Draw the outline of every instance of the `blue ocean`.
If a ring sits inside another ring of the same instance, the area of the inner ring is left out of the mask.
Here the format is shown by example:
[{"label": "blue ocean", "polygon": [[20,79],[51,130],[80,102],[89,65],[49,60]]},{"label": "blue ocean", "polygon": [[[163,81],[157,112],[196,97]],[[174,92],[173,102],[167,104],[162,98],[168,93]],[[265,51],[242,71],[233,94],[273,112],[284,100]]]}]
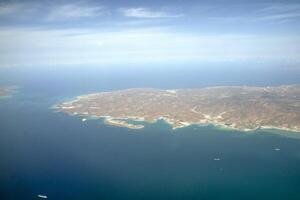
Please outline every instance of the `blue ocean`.
[{"label": "blue ocean", "polygon": [[292,68],[260,68],[259,66],[242,68],[233,66],[227,67],[214,66],[206,67],[193,66],[189,67],[179,66],[167,67],[163,66],[147,67],[132,65],[125,68],[121,66],[107,67],[84,66],[72,67],[40,67],[8,68],[0,70],[0,85],[13,85],[18,87],[11,97],[0,99],[0,200],[38,199],[37,195],[45,195],[52,200],[127,200],[138,199],[157,200],[161,199],[234,200],[264,200],[268,199],[277,200],[300,200],[300,141],[296,134],[270,130],[245,133],[237,131],[224,130],[211,126],[195,126],[174,130],[163,121],[146,125],[144,129],[134,130],[106,125],[100,120],[89,120],[83,123],[78,117],[56,112],[51,107],[56,104],[86,93],[142,87],[149,87],[166,89],[183,88],[195,88],[222,85],[274,86],[288,84],[300,84],[300,70]]}]

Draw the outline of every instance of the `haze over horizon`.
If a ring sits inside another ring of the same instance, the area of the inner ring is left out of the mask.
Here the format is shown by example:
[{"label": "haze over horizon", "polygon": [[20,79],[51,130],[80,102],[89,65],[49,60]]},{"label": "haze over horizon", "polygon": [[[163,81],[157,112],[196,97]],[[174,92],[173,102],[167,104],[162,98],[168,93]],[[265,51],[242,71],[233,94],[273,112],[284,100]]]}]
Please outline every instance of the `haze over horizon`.
[{"label": "haze over horizon", "polygon": [[300,14],[300,4],[297,0],[279,1],[262,0],[249,1],[190,1],[186,2],[178,0],[154,1],[122,1],[118,0],[88,1],[19,1],[0,1],[0,67],[44,66],[95,65],[99,66],[120,64],[124,65],[157,63],[162,64],[173,64],[177,63],[196,64],[208,62],[219,63],[259,63],[265,65],[273,65],[299,67],[300,59],[300,28],[299,24]]}]

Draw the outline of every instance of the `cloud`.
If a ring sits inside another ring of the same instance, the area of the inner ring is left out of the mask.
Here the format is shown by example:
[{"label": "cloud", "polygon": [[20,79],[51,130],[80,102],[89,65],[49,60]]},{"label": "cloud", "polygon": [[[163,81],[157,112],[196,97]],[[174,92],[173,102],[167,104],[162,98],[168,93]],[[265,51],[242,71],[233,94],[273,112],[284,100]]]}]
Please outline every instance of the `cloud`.
[{"label": "cloud", "polygon": [[160,11],[150,11],[149,9],[140,7],[138,8],[122,8],[118,10],[123,14],[123,15],[127,17],[144,18],[174,18],[181,17],[184,15],[180,14],[175,15]]},{"label": "cloud", "polygon": [[[34,24],[35,22],[40,21],[44,22],[47,21],[58,21],[75,20],[83,18],[89,18],[96,17],[103,14],[109,12],[105,8],[101,6],[84,4],[83,2],[77,2],[65,4],[45,3],[33,1],[29,1],[27,2],[12,2],[0,3],[0,18],[13,18],[17,20],[24,19],[30,20],[30,23]],[[13,22],[19,22],[15,21]]]},{"label": "cloud", "polygon": [[259,12],[264,13],[277,13],[288,12],[298,10],[300,9],[300,4],[269,4],[269,5],[259,10]]},{"label": "cloud", "polygon": [[[256,6],[248,8],[249,12],[245,12],[245,14],[234,14],[234,12],[225,12],[228,14],[225,14],[217,16],[211,16],[207,17],[207,19],[215,22],[222,23],[263,23],[277,24],[290,22],[299,18],[300,18],[300,4],[269,4],[267,5],[255,4]],[[247,8],[243,6],[239,8],[242,9],[247,9]],[[228,7],[224,8],[228,10]]]},{"label": "cloud", "polygon": [[283,20],[292,19],[300,17],[300,4],[270,4],[270,5],[263,8],[258,11],[259,14],[263,14],[257,19],[261,20],[278,21]]},{"label": "cloud", "polygon": [[219,34],[214,36],[210,35],[178,33],[158,28],[156,29],[136,29],[117,31],[101,31],[98,29],[91,30],[75,29],[53,30],[22,29],[0,30],[0,55],[1,65],[9,66],[35,65],[91,64],[118,64],[160,62],[177,63],[175,62],[229,61],[254,61],[258,60],[269,61],[281,61],[288,59],[300,60],[299,55],[296,53],[300,51],[299,43],[300,37],[287,37],[244,35],[229,35]]},{"label": "cloud", "polygon": [[7,17],[8,16],[15,16],[23,14],[23,15],[36,10],[37,8],[37,4],[33,3],[21,3],[13,2],[15,3],[9,2],[11,3],[0,3],[0,17],[3,16]]},{"label": "cloud", "polygon": [[92,6],[84,5],[77,3],[78,4],[75,3],[71,4],[67,4],[63,5],[55,6],[51,9],[47,19],[51,21],[69,20],[72,19],[89,18],[98,16],[103,14],[104,8],[99,6]]},{"label": "cloud", "polygon": [[289,13],[279,14],[266,16],[259,18],[262,20],[283,20],[287,19],[296,18],[300,17],[300,12],[296,12],[294,13]]}]

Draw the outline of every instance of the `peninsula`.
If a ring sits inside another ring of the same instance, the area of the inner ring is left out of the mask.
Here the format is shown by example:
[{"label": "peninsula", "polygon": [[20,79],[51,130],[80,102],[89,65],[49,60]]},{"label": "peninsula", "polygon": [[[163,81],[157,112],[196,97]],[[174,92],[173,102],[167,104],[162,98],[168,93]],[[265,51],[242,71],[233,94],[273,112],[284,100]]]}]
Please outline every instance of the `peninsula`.
[{"label": "peninsula", "polygon": [[227,86],[196,89],[187,89],[165,90],[146,88],[139,88],[108,92],[97,93],[79,96],[72,101],[66,102],[56,105],[56,109],[62,112],[72,115],[79,115],[85,117],[91,116],[99,118],[104,118],[105,123],[110,125],[138,129],[143,127],[143,125],[135,125],[128,122],[128,120],[154,122],[159,119],[163,119],[171,125],[174,129],[196,124],[203,125],[211,124],[239,130],[248,131],[264,128],[272,128],[300,132],[300,85],[286,85],[288,86],[270,87]]}]

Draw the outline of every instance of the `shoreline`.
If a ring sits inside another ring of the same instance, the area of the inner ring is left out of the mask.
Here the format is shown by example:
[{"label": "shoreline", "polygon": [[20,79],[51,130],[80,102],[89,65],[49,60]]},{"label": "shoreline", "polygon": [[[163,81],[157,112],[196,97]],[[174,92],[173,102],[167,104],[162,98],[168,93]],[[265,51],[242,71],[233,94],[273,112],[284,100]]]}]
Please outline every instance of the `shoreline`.
[{"label": "shoreline", "polygon": [[[86,119],[83,121],[89,120],[102,119],[105,124],[112,126],[122,127],[132,129],[142,129],[146,127],[143,125],[136,125],[128,122],[125,120],[131,120],[135,122],[141,122],[151,124],[153,124],[159,121],[159,120],[163,120],[166,124],[170,125],[171,129],[175,130],[188,127],[191,126],[199,126],[201,127],[212,126],[219,129],[230,131],[238,131],[246,133],[252,132],[263,131],[271,131],[269,132],[283,131],[295,134],[300,134],[300,130],[296,130],[285,128],[276,127],[268,126],[262,126],[257,128],[251,129],[246,128],[242,129],[243,128],[237,128],[230,126],[226,126],[225,124],[221,123],[207,122],[203,123],[183,122],[179,122],[182,124],[179,126],[174,126],[174,124],[171,119],[163,117],[159,117],[152,121],[148,120],[147,120],[143,117],[133,116],[125,117],[121,117],[103,116],[89,115],[73,113],[74,114],[69,114],[67,115],[78,116],[82,118],[80,119]],[[62,112],[63,111],[57,108],[56,108],[54,109],[58,112]]]},{"label": "shoreline", "polygon": [[126,122],[125,120],[112,118],[106,118],[105,120],[104,118],[104,123],[108,125],[120,127],[125,127],[131,129],[142,129],[145,127],[142,125],[137,125]]},{"label": "shoreline", "polygon": [[[191,96],[197,98],[191,102],[187,101],[187,106],[179,106],[185,101],[177,98],[182,98],[189,97],[190,93],[185,94],[183,89],[164,90],[147,88],[141,89],[129,89],[106,92],[100,92],[85,94],[68,99],[68,101],[60,102],[50,108],[56,111],[62,112],[72,116],[81,116],[88,119],[96,119],[103,118],[105,123],[109,125],[137,129],[145,128],[134,124],[138,122],[154,123],[160,120],[164,120],[174,130],[194,125],[201,126],[207,126],[211,125],[226,130],[233,130],[245,132],[253,132],[261,130],[276,130],[296,133],[300,133],[300,125],[294,121],[290,123],[279,123],[268,120],[273,119],[272,115],[259,118],[259,116],[252,121],[250,117],[243,119],[239,118],[241,114],[238,110],[234,113],[231,109],[215,107],[215,104],[211,105],[211,111],[200,104],[199,109],[196,101],[199,97],[199,101],[209,104],[209,98],[216,96],[221,103],[226,101],[222,98],[229,98],[227,90],[223,91],[222,95],[218,95],[219,90],[215,91],[215,89],[230,88],[228,89],[236,88],[241,90],[229,90],[230,96],[234,100],[235,95],[242,95],[245,99],[241,99],[245,102],[253,109],[257,109],[249,99],[245,94],[253,96],[254,101],[257,95],[261,95],[261,91],[270,90],[271,95],[276,90],[280,91],[284,90],[284,92],[291,87],[293,92],[297,91],[292,84],[288,86],[280,86],[272,88],[237,86],[236,87],[220,86],[202,88],[194,91],[199,96]],[[167,102],[166,106],[171,105],[170,112],[163,107],[159,107],[163,104],[157,102],[160,97],[163,102]],[[149,98],[155,100],[150,110],[144,106],[149,106]],[[118,98],[125,101],[124,105],[120,105],[120,101],[116,101]],[[135,106],[140,99],[143,100],[141,105]],[[103,105],[103,102],[107,103],[109,108]],[[287,119],[293,119],[290,114]],[[137,94],[136,99],[131,96]],[[140,110],[145,108],[145,113]],[[131,119],[133,123],[126,121]],[[278,111],[279,114],[286,114],[281,112]],[[151,112],[153,108],[156,112]],[[294,115],[298,114],[295,110]],[[161,111],[155,109],[163,109]],[[217,109],[218,113],[213,109]],[[93,110],[99,108],[100,110]],[[104,95],[111,94],[107,96]]]}]

